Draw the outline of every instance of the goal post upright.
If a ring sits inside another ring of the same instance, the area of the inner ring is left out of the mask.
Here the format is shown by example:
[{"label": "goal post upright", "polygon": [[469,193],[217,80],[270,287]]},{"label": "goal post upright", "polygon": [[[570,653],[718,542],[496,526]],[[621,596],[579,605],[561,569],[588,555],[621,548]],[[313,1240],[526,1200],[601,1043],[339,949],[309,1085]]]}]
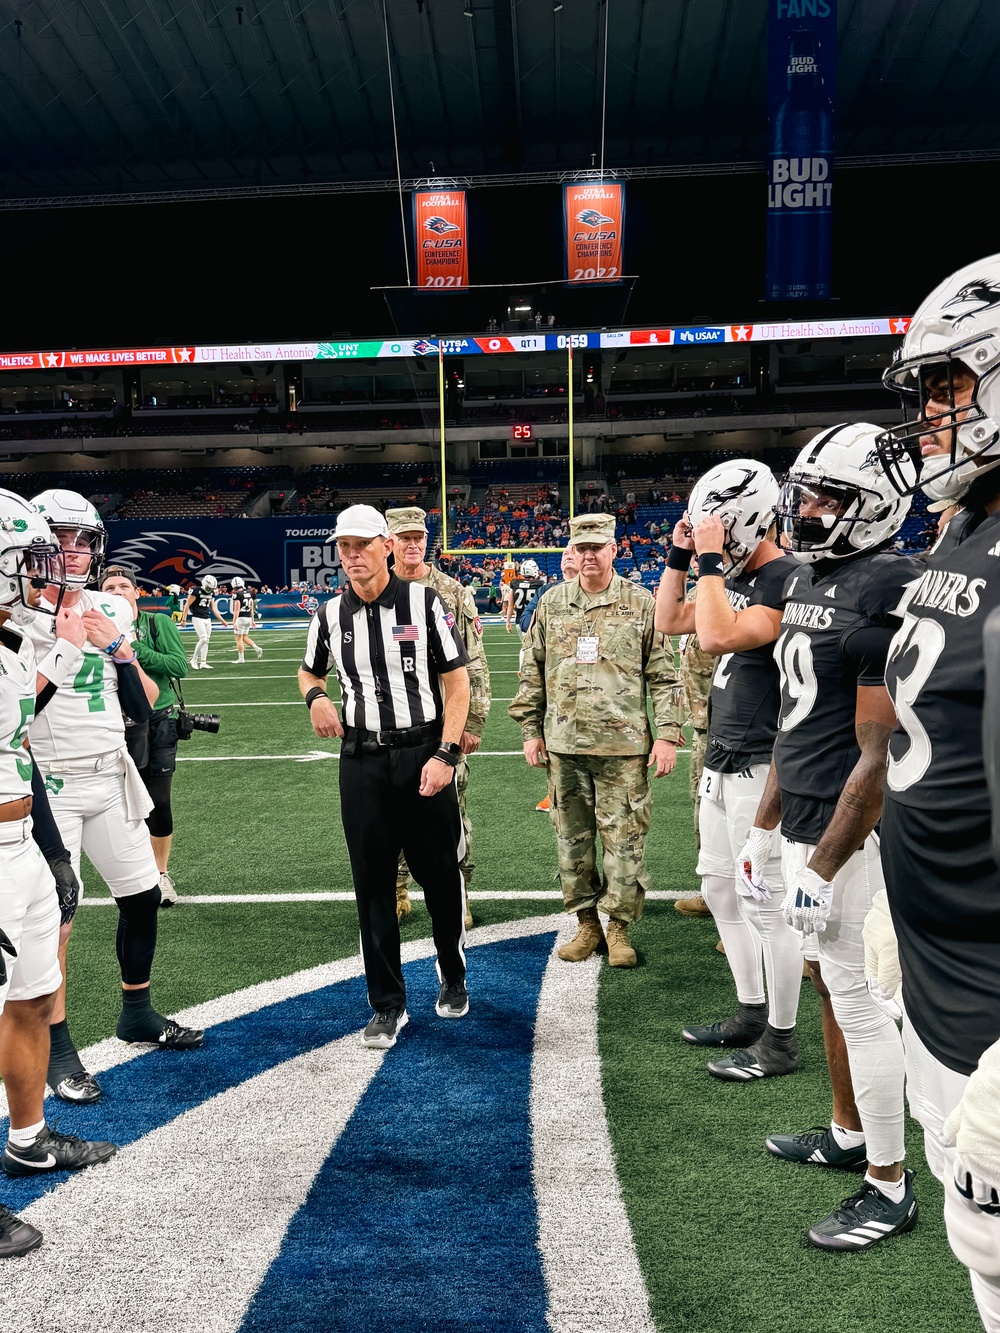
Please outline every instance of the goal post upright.
[{"label": "goal post upright", "polygon": [[440,443],[441,522],[441,550],[450,554],[447,527],[446,462],[445,415],[446,410],[445,397],[444,354],[443,340],[439,340],[438,352],[439,427]]}]

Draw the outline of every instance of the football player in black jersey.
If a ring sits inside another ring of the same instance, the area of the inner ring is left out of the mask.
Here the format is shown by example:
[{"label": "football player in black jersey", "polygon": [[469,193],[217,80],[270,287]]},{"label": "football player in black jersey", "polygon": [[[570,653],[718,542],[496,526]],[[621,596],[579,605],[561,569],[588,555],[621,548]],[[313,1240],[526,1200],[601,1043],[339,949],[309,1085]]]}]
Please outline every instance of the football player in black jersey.
[{"label": "football player in black jersey", "polygon": [[[971,1273],[973,1291],[985,1328],[1000,1331],[1000,1148],[995,1127],[1000,1113],[988,1090],[996,1087],[1000,1028],[1000,872],[991,839],[991,815],[981,731],[984,695],[984,624],[1000,603],[1000,255],[994,255],[957,271],[931,293],[913,318],[899,358],[886,373],[885,382],[915,408],[909,420],[882,435],[878,445],[890,476],[905,496],[918,486],[935,501],[960,504],[905,601],[903,623],[890,652],[885,675],[899,721],[890,741],[882,846],[888,901],[898,941],[910,1110],[924,1128],[927,1163],[945,1185],[945,1223],[952,1248]],[[888,923],[872,919],[868,927],[876,988],[892,987]],[[919,483],[908,475],[915,457],[920,463]]]},{"label": "football player in black jersey", "polygon": [[206,575],[201,580],[199,590],[192,590],[186,601],[181,620],[181,628],[186,627],[188,615],[191,615],[197,636],[197,640],[191,659],[191,669],[212,669],[207,660],[211,629],[211,620],[213,616],[228,629],[228,624],[219,611],[216,596],[218,589],[218,582],[214,575]]},{"label": "football player in black jersey", "polygon": [[250,638],[250,631],[253,627],[256,608],[256,597],[253,589],[248,587],[242,576],[235,576],[231,583],[231,605],[238,663],[244,663],[245,646],[253,647],[258,659],[263,656],[262,649]]},{"label": "football player in black jersey", "polygon": [[541,589],[546,586],[545,580],[541,578],[538,564],[534,559],[528,558],[521,563],[519,576],[509,582],[504,588],[504,605],[505,627],[510,634],[512,624],[518,624],[525,609],[535,601]]},{"label": "football player in black jersey", "polygon": [[820,433],[802,450],[785,479],[777,508],[783,541],[806,564],[788,582],[776,654],[783,694],[771,776],[740,864],[749,883],[766,884],[762,865],[780,818],[784,919],[808,937],[846,1046],[856,1110],[844,1092],[835,1061],[831,1062],[835,1101],[831,1128],[813,1133],[769,1136],[767,1149],[785,1160],[854,1169],[869,1165],[860,1190],[808,1230],[809,1239],[820,1248],[856,1251],[913,1228],[917,1214],[911,1172],[904,1172],[903,1051],[898,1027],[867,989],[862,925],[875,894],[883,885],[874,830],[881,810],[887,743],[896,719],[883,681],[886,656],[899,621],[894,614],[907,584],[920,575],[920,562],[889,550],[909,507],[888,482],[875,446],[876,426],[840,425]]},{"label": "football player in black jersey", "polygon": [[[737,874],[736,859],[745,842],[764,791],[777,724],[780,686],[772,647],[779,634],[784,585],[800,566],[795,556],[783,554],[772,538],[778,486],[767,466],[746,458],[714,466],[693,488],[685,517],[674,529],[673,544],[657,595],[655,628],[670,635],[697,632],[701,645],[718,659],[712,683],[706,755],[700,791],[698,872],[703,896],[716,921],[736,986],[738,1012],[722,1021],[684,1029],[683,1038],[696,1046],[745,1048],[707,1064],[710,1073],[725,1080],[744,1081],[794,1072],[800,1065],[794,1031],[803,970],[799,938],[784,920],[779,899],[751,893]],[[685,574],[696,549],[700,565],[695,603],[685,601]],[[764,873],[779,883],[780,863],[776,846]]]}]

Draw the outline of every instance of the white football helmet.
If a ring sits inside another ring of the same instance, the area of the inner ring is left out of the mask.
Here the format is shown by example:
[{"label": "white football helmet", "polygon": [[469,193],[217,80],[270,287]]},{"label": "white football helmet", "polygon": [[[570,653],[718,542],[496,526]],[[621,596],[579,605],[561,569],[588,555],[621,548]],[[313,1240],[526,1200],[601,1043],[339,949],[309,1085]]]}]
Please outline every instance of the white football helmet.
[{"label": "white football helmet", "polygon": [[[12,608],[12,620],[23,625],[30,619],[36,609],[53,614],[59,609],[65,590],[62,556],[59,546],[47,524],[30,501],[9,491],[0,489],[0,606]],[[33,605],[30,600],[30,589],[53,584],[61,585],[56,606]]]},{"label": "white football helmet", "polygon": [[35,496],[32,502],[39,513],[43,516],[56,539],[65,551],[64,539],[70,534],[78,550],[90,549],[89,570],[79,573],[66,573],[65,582],[72,587],[78,588],[96,585],[99,580],[107,542],[107,533],[104,523],[94,506],[80,494],[64,489],[49,489]]},{"label": "white football helmet", "polygon": [[719,464],[704,474],[691,490],[687,510],[692,527],[709,515],[716,515],[725,526],[723,574],[740,573],[774,523],[774,511],[778,498],[778,485],[768,466],[750,459],[739,459]]},{"label": "white football helmet", "polygon": [[231,581],[231,586],[233,590],[245,588],[246,584],[245,580],[240,576],[235,576]]},{"label": "white football helmet", "polygon": [[[888,481],[877,444],[881,428],[867,423],[841,424],[818,433],[802,450],[783,480],[776,511],[786,547],[808,563],[824,559],[840,559],[882,546],[898,532],[909,510],[909,498]],[[913,459],[906,455],[897,464],[902,479],[916,485],[917,472]]]},{"label": "white football helmet", "polygon": [[[883,376],[883,383],[902,397],[905,421],[880,435],[879,446],[888,478],[902,494],[919,487],[935,501],[957,501],[983,469],[1000,465],[1000,253],[964,267],[949,277],[926,298],[912,320],[899,355]],[[970,372],[976,379],[970,403],[955,402],[955,370]],[[944,433],[947,452],[920,459],[920,437]],[[930,386],[936,386],[935,398],[948,400],[949,409],[926,416]],[[919,479],[910,483],[909,459],[919,468]]]},{"label": "white football helmet", "polygon": [[210,574],[204,576],[201,580],[201,589],[205,592],[215,592],[218,588],[218,581],[216,577]]},{"label": "white football helmet", "polygon": [[526,578],[537,578],[539,575],[539,567],[537,563],[534,559],[528,558],[521,562],[521,577]]}]

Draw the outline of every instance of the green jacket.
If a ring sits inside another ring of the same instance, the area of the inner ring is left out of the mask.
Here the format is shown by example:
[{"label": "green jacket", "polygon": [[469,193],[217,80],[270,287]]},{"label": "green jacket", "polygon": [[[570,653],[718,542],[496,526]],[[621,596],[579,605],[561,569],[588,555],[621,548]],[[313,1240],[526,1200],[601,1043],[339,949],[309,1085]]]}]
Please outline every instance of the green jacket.
[{"label": "green jacket", "polygon": [[157,710],[173,705],[176,701],[170,682],[171,678],[184,679],[188,670],[188,663],[176,624],[168,615],[139,611],[136,618],[133,646],[140,666],[159,688],[159,693],[153,708]]},{"label": "green jacket", "polygon": [[[653,741],[647,714],[647,695],[651,701],[658,738],[681,744],[683,713],[678,701],[672,656],[654,627],[654,600],[646,590],[614,574],[605,593],[592,597],[581,589],[578,579],[550,588],[538,601],[534,619],[524,645],[524,657],[518,693],[508,712],[521,725],[523,741],[544,737],[546,747],[557,753],[613,756],[647,754]],[[578,662],[578,639],[597,637],[598,643],[595,662]]]}]

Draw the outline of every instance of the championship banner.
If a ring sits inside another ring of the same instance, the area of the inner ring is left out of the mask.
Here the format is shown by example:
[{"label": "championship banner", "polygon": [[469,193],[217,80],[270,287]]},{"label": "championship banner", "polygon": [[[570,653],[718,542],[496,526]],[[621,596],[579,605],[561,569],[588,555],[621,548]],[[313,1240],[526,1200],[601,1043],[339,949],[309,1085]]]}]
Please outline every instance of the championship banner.
[{"label": "championship banner", "polygon": [[771,301],[826,300],[831,295],[832,183],[834,160],[834,110],[837,46],[836,0],[768,0],[769,102],[769,160],[766,298]]},{"label": "championship banner", "polygon": [[415,191],[413,197],[417,286],[421,288],[444,289],[465,289],[469,284],[467,231],[466,191]]},{"label": "championship banner", "polygon": [[623,271],[623,237],[625,202],[625,184],[612,181],[569,184],[564,186],[564,225],[566,240],[566,279],[568,283],[594,283],[609,284],[622,281]]}]

